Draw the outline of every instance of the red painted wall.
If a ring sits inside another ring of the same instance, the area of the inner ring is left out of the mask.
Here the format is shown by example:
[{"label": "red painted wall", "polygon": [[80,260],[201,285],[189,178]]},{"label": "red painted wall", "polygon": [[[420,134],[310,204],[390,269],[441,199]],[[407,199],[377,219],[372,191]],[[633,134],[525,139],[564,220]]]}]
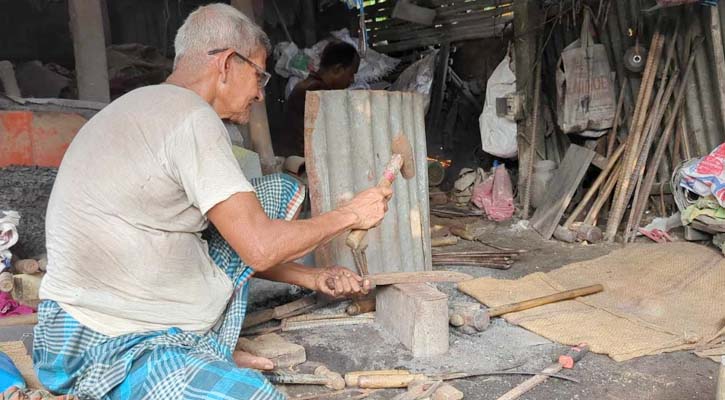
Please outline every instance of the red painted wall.
[{"label": "red painted wall", "polygon": [[15,111],[0,111],[0,167],[5,167],[11,165],[58,167],[67,148],[82,125],[86,122],[85,118],[77,114],[70,113],[50,112]]}]

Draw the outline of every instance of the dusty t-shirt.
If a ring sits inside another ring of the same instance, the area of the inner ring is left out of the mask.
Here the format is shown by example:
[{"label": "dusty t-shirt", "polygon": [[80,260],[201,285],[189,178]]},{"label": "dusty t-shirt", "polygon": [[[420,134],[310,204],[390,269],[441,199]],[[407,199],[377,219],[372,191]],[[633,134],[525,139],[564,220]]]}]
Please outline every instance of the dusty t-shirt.
[{"label": "dusty t-shirt", "polygon": [[72,142],[63,159],[51,195],[46,217],[47,273],[40,288],[40,297],[57,301],[63,309],[85,326],[109,336],[177,327],[189,331],[207,331],[220,317],[233,291],[231,281],[209,258],[206,242],[199,235],[207,226],[206,212],[235,193],[254,191],[234,159],[228,134],[222,122],[210,105],[193,92],[176,86],[163,84],[141,88],[128,93],[107,106],[84,125]]}]

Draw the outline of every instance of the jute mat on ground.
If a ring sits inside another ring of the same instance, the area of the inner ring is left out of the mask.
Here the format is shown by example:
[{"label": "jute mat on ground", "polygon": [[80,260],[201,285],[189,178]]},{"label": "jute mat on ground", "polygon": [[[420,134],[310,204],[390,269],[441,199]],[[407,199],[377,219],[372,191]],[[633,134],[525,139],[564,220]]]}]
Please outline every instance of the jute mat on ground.
[{"label": "jute mat on ground", "polygon": [[616,361],[623,361],[641,356],[681,350],[697,350],[701,356],[715,358],[725,352],[722,342],[725,330],[725,259],[721,253],[702,245],[683,242],[651,245],[646,244],[630,245],[601,258],[568,265],[548,273],[535,273],[517,280],[502,280],[483,278],[459,283],[459,289],[490,307],[547,295],[555,292],[600,283],[605,287],[603,292],[593,295],[505,315],[506,320],[559,343],[570,345],[586,342],[594,352],[608,355]]}]

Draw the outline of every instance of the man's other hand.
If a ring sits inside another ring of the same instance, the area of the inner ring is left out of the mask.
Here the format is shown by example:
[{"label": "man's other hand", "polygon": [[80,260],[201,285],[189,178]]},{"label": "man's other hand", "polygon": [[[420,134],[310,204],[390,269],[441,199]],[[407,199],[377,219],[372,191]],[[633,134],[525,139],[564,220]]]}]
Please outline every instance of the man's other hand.
[{"label": "man's other hand", "polygon": [[379,225],[388,209],[388,202],[392,196],[392,189],[384,187],[375,187],[361,192],[340,208],[341,211],[349,212],[353,214],[357,217],[356,223],[351,228],[355,229],[367,230]]},{"label": "man's other hand", "polygon": [[367,294],[370,289],[370,282],[365,280],[355,273],[343,267],[332,267],[330,268],[320,268],[315,277],[316,291],[332,297],[346,297],[361,294]]}]

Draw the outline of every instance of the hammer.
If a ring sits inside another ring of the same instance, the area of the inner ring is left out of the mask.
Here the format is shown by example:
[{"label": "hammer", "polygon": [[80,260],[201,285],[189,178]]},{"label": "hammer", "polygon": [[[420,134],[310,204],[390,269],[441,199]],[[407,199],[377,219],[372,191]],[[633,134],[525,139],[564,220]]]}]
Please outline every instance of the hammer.
[{"label": "hammer", "polygon": [[[472,328],[480,332],[486,329],[490,324],[490,318],[497,317],[508,313],[521,311],[548,304],[601,292],[604,287],[600,284],[559,292],[549,295],[519,302],[490,308],[486,310],[478,309],[472,309],[463,305],[454,307],[449,318],[449,322],[452,326],[466,328]],[[473,333],[473,329],[464,329],[464,333]]]},{"label": "hammer", "polygon": [[[408,140],[404,135],[401,134],[393,138],[391,149],[392,155],[383,172],[383,176],[378,181],[377,187],[391,187],[399,171],[405,179],[410,179],[415,176],[415,167],[412,149]],[[346,240],[346,245],[351,248],[355,264],[359,274],[364,278],[368,275],[368,269],[367,260],[365,254],[367,243],[363,243],[368,230],[352,230]]]}]

